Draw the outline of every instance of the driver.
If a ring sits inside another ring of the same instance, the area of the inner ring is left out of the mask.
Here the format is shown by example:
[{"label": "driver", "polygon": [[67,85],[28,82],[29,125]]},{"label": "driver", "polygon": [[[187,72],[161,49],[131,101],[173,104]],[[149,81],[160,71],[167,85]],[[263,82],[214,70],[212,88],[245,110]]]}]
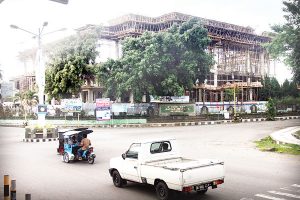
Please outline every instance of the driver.
[{"label": "driver", "polygon": [[77,141],[77,137],[74,135],[73,134],[70,140],[69,141],[70,146],[71,144],[72,149],[72,153],[75,155],[80,147],[78,146]]},{"label": "driver", "polygon": [[87,138],[87,134],[83,134],[83,139],[82,139],[80,144],[81,148],[79,149],[78,150],[78,159],[81,160],[82,160],[82,155],[84,151],[88,149],[91,144],[91,141]]}]

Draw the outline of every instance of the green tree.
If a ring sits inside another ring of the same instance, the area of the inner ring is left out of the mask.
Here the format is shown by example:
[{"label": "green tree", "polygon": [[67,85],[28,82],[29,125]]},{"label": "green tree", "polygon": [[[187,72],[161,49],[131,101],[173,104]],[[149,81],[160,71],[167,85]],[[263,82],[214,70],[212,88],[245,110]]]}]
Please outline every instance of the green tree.
[{"label": "green tree", "polygon": [[277,33],[273,40],[267,47],[268,50],[272,56],[276,58],[283,57],[286,64],[292,68],[293,74],[293,78],[296,83],[300,84],[300,0],[288,0],[283,2],[284,6],[283,11],[286,12],[285,18],[287,22],[283,25],[275,25],[271,28]]},{"label": "green tree", "polygon": [[267,76],[266,75],[262,81],[262,83],[263,87],[259,90],[259,100],[263,101],[267,101],[270,98],[280,98],[281,94],[281,90],[280,85],[277,80],[277,79],[273,77],[271,78]]},{"label": "green tree", "polygon": [[99,76],[106,88],[109,95],[116,95],[116,97],[121,97],[126,94],[132,92],[135,98],[135,101],[140,102],[143,95],[183,95],[186,89],[192,89],[196,79],[203,82],[213,63],[213,57],[205,52],[210,41],[207,35],[207,31],[197,20],[193,19],[179,26],[174,26],[169,30],[165,32],[155,33],[146,32],[141,37],[135,38],[129,38],[124,41],[123,46],[123,57],[116,61],[111,60],[99,67]]},{"label": "green tree", "polygon": [[32,109],[32,107],[38,104],[38,95],[34,92],[36,91],[29,90],[28,91],[21,93],[16,93],[14,99],[14,103],[19,102],[24,113],[25,119],[25,121],[28,113],[30,117],[33,114]]},{"label": "green tree", "polygon": [[58,43],[50,56],[50,60],[47,65],[46,76],[46,82],[45,91],[49,94],[50,98],[69,97],[78,94],[82,85],[86,82],[88,84],[95,79],[95,68],[94,70],[96,56],[98,55],[97,49],[97,43],[99,30],[99,26],[87,32],[81,33],[63,40]]},{"label": "green tree", "polygon": [[271,98],[269,98],[267,105],[267,120],[274,121],[275,119],[276,113],[276,109],[274,100]]},{"label": "green tree", "polygon": [[297,85],[295,81],[289,82],[291,81],[285,80],[281,87],[281,95],[282,93],[281,97],[284,98],[288,96],[293,97],[295,98],[300,96],[300,92],[297,88]]}]

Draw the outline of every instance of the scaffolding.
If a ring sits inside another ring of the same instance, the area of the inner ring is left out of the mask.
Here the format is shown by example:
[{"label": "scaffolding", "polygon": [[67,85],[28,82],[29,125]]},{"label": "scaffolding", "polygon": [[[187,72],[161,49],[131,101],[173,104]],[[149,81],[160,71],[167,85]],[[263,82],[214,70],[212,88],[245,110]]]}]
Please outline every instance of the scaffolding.
[{"label": "scaffolding", "polygon": [[262,45],[271,41],[269,37],[255,34],[251,27],[245,27],[223,22],[197,17],[176,12],[172,12],[158,17],[149,17],[140,15],[130,14],[109,21],[109,26],[105,26],[100,37],[118,42],[128,37],[137,37],[147,31],[152,32],[158,32],[165,31],[176,24],[182,24],[190,19],[195,18],[202,22],[203,26],[208,30],[208,35],[211,39],[211,43],[208,48],[209,52],[214,56],[216,63],[208,76],[205,84],[195,84],[194,90],[191,94],[196,94],[193,98],[197,101],[222,101],[224,97],[224,93],[225,89],[238,87],[242,94],[238,96],[238,100],[246,101],[257,100],[258,88],[262,87],[261,80],[264,76],[270,73],[270,59],[268,54]]}]

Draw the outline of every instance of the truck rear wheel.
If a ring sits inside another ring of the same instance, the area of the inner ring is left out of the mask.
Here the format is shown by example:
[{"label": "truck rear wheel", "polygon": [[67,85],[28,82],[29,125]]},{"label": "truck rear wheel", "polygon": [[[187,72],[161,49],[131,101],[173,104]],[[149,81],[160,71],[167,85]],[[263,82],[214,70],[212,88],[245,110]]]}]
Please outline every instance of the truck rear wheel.
[{"label": "truck rear wheel", "polygon": [[156,192],[158,199],[163,200],[168,200],[169,198],[169,189],[167,185],[162,181],[161,181],[157,183],[155,187],[156,191]]},{"label": "truck rear wheel", "polygon": [[116,170],[114,170],[112,174],[112,176],[113,182],[116,187],[121,187],[119,188],[123,187],[125,181],[122,179],[118,171]]}]

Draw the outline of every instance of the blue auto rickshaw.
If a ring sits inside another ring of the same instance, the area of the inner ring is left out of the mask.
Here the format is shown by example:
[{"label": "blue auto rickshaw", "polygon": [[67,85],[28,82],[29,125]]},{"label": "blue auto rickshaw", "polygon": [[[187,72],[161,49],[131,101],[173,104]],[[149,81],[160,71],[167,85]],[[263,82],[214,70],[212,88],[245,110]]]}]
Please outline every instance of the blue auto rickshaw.
[{"label": "blue auto rickshaw", "polygon": [[[64,162],[68,163],[71,161],[75,161],[79,160],[79,158],[77,154],[77,152],[80,147],[79,145],[83,137],[83,134],[87,134],[87,135],[93,132],[94,131],[86,128],[82,128],[82,129],[78,130],[80,129],[69,130],[63,133],[62,134],[64,139],[64,143],[63,156],[62,158]],[[88,149],[83,152],[81,157],[83,161],[88,161],[89,164],[93,164],[96,156],[93,151],[93,147],[89,147]]]}]

